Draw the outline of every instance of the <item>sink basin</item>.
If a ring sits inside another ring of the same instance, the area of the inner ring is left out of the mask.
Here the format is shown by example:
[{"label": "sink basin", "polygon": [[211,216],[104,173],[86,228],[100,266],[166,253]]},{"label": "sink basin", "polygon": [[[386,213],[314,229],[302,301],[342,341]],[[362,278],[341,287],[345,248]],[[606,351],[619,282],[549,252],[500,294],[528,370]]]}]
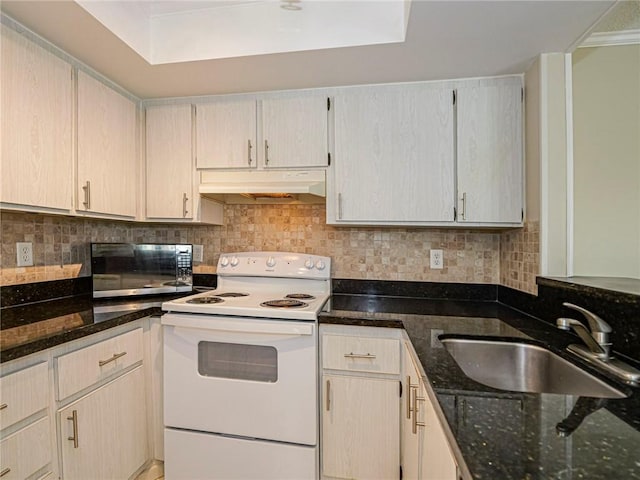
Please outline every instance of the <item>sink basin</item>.
[{"label": "sink basin", "polygon": [[446,337],[440,340],[467,376],[480,383],[497,389],[522,392],[548,393],[605,398],[625,398],[625,394],[543,347],[520,342]]}]

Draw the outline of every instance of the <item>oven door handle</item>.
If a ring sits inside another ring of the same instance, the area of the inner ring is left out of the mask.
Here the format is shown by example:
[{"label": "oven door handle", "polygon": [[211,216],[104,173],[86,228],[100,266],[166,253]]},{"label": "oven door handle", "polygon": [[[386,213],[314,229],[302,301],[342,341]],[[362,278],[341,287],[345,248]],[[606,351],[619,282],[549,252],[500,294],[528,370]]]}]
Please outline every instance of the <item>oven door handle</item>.
[{"label": "oven door handle", "polygon": [[298,336],[309,336],[314,334],[314,324],[304,324],[281,322],[274,322],[268,321],[257,323],[251,323],[240,320],[213,320],[210,318],[206,319],[204,324],[201,319],[186,319],[182,317],[174,323],[162,322],[166,325],[169,324],[175,327],[176,332],[197,329],[204,330],[212,333],[219,332],[228,332],[250,334],[264,334]]}]

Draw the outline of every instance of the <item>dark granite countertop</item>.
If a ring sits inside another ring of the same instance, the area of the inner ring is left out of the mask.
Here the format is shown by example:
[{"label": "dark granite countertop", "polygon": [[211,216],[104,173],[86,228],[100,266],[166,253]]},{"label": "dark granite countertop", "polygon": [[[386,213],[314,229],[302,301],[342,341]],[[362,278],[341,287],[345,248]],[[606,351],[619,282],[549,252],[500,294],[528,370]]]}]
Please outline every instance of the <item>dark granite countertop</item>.
[{"label": "dark granite countertop", "polygon": [[[573,335],[557,330],[553,326],[496,302],[426,300],[410,298],[357,295],[333,295],[332,311],[321,314],[320,323],[330,323],[399,328],[404,328],[417,354],[464,461],[471,477],[475,479],[629,479],[640,478],[640,389],[613,382],[615,386],[627,393],[629,398],[604,400],[554,394],[538,394],[502,391],[482,385],[467,377],[437,339],[441,333],[489,337],[507,337],[541,345],[568,359],[565,346],[577,340]],[[556,432],[556,425],[568,417],[575,405],[577,411],[592,411],[569,436],[561,437]],[[595,376],[607,378],[578,361]]]},{"label": "dark granite countertop", "polygon": [[[579,399],[572,396],[510,392],[493,389],[469,379],[437,340],[438,334],[447,333],[480,336],[516,338],[543,345],[566,358],[565,345],[576,341],[576,337],[558,330],[551,325],[490,299],[474,294],[475,301],[453,298],[434,300],[379,294],[360,295],[349,293],[333,293],[331,311],[321,315],[320,322],[398,328],[405,328],[440,406],[436,410],[445,417],[469,473],[473,479],[640,479],[640,389],[616,385],[630,395],[627,399],[598,402],[581,397],[578,407],[592,411],[568,437],[556,435],[556,425],[568,417]],[[184,294],[106,300],[93,300],[90,295],[79,295],[6,307],[0,309],[0,361],[5,362],[148,316],[161,314],[161,302]],[[605,378],[584,364],[594,375]],[[32,298],[19,291],[27,300]]]},{"label": "dark granite countertop", "polygon": [[50,348],[142,318],[162,313],[161,302],[186,295],[183,293],[157,296],[144,296],[121,299],[94,300],[91,295],[80,295],[7,307],[0,309],[0,363],[2,363]]}]

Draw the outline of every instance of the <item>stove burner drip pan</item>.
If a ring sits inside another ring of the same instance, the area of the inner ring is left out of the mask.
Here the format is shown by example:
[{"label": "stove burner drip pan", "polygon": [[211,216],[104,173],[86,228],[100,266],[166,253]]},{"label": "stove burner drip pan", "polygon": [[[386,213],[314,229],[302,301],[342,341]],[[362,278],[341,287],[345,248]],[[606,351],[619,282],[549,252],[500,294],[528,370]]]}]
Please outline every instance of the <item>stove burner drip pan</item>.
[{"label": "stove burner drip pan", "polygon": [[263,302],[260,305],[264,307],[283,308],[299,308],[308,306],[308,304],[304,302],[298,300],[290,299],[280,299],[278,300],[274,300]]},{"label": "stove burner drip pan", "polygon": [[293,294],[288,294],[284,297],[290,299],[303,300],[312,300],[316,298],[312,295],[303,293],[291,293]]},{"label": "stove burner drip pan", "polygon": [[224,302],[223,298],[219,298],[214,296],[206,296],[202,297],[198,297],[187,300],[186,303],[195,304],[214,304]]}]

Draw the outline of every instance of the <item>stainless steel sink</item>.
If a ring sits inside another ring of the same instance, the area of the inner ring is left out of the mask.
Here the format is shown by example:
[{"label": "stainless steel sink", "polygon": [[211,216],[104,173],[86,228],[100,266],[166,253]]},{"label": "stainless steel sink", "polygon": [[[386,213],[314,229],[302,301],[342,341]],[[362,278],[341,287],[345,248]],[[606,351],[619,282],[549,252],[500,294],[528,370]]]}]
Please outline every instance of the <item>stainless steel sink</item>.
[{"label": "stainless steel sink", "polygon": [[480,383],[497,389],[522,392],[548,393],[605,398],[625,398],[625,394],[614,388],[545,348],[521,342],[458,338],[444,338],[440,340],[467,376]]}]

